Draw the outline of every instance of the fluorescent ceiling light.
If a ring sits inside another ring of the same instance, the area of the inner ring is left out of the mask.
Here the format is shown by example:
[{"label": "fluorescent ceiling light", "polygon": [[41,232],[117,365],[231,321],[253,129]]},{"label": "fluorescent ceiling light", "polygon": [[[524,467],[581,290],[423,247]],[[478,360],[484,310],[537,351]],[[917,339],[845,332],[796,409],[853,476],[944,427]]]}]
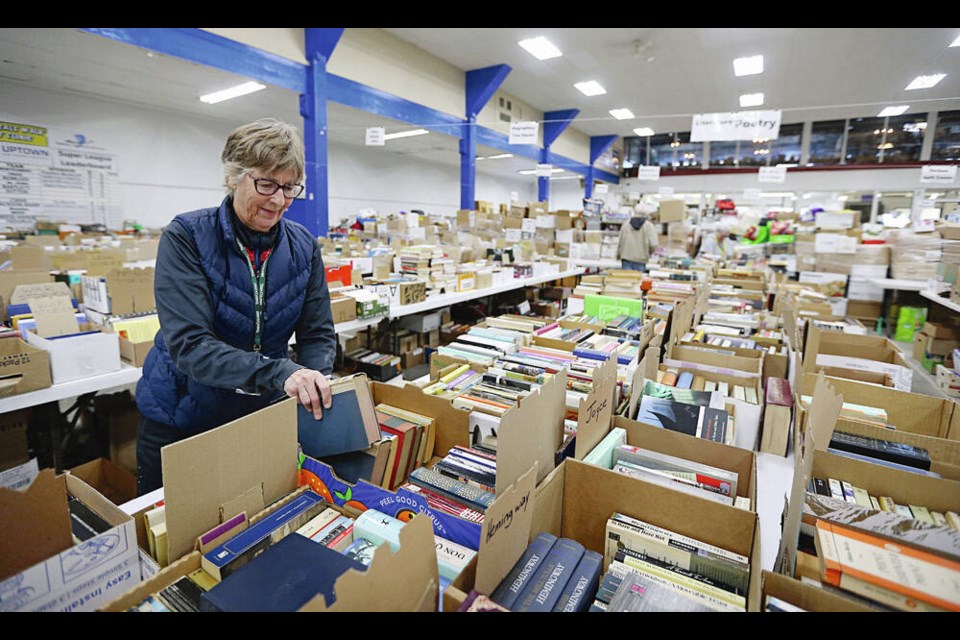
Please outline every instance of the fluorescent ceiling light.
[{"label": "fluorescent ceiling light", "polygon": [[501,159],[513,157],[513,154],[507,153],[500,154],[488,156],[478,156],[475,160],[497,159]]},{"label": "fluorescent ceiling light", "polygon": [[[522,170],[518,171],[519,174],[526,175],[533,175],[537,173],[536,169],[531,170]],[[550,173],[561,173],[565,170],[558,168],[552,168]]]},{"label": "fluorescent ceiling light", "polygon": [[902,114],[906,112],[910,105],[900,105],[898,106],[892,106],[884,108],[878,115],[878,117],[897,116]]},{"label": "fluorescent ceiling light", "polygon": [[425,129],[415,129],[411,130],[387,134],[383,136],[384,140],[389,140],[393,139],[410,137],[428,134],[430,132]]},{"label": "fluorescent ceiling light", "polygon": [[918,76],[908,84],[905,90],[911,90],[931,88],[940,82],[947,74],[939,73],[941,74],[924,75]]},{"label": "fluorescent ceiling light", "polygon": [[654,131],[648,127],[643,127],[639,128],[632,129],[637,136],[644,137],[650,136],[654,135]]},{"label": "fluorescent ceiling light", "polygon": [[948,46],[951,47],[960,47],[960,36],[959,36]]},{"label": "fluorescent ceiling light", "polygon": [[266,85],[251,81],[230,88],[200,96],[200,101],[209,104],[215,104],[230,99],[249,94],[266,88]]},{"label": "fluorescent ceiling light", "polygon": [[755,93],[753,94],[744,94],[739,97],[739,103],[741,107],[751,107],[764,105],[764,93]]},{"label": "fluorescent ceiling light", "polygon": [[548,178],[552,181],[563,180],[571,180],[576,179],[580,176],[573,175],[571,176],[566,176],[552,177]]},{"label": "fluorescent ceiling light", "polygon": [[518,42],[519,45],[539,60],[543,60],[562,56],[562,52],[559,49],[543,36],[540,36],[535,38],[527,39]]},{"label": "fluorescent ceiling light", "polygon": [[624,108],[609,110],[609,112],[612,116],[618,120],[631,119],[635,117],[633,113],[630,109]]},{"label": "fluorescent ceiling light", "polygon": [[596,81],[591,80],[591,81],[576,83],[574,86],[586,96],[592,96],[605,94],[606,90]]},{"label": "fluorescent ceiling light", "polygon": [[754,56],[737,58],[733,62],[736,77],[743,76],[761,74],[763,71],[763,55],[758,55]]}]

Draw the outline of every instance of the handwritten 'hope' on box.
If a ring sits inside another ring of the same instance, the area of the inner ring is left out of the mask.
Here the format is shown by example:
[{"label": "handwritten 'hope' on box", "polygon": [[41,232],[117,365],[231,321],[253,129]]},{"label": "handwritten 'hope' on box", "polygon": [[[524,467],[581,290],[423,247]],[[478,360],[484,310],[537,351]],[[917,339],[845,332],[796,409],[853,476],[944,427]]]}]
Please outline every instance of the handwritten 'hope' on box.
[{"label": "handwritten 'hope' on box", "polygon": [[527,472],[520,476],[517,481],[501,493],[485,513],[477,559],[477,568],[474,588],[482,593],[491,593],[520,557],[528,545],[533,514],[532,503],[538,475],[538,463],[534,462]]},{"label": "handwritten 'hope' on box", "polygon": [[575,457],[581,460],[599,443],[608,432],[614,407],[614,393],[617,377],[617,360],[615,355],[610,357],[593,371],[593,388],[586,398],[581,400],[578,410],[578,416],[577,435],[575,445]]}]

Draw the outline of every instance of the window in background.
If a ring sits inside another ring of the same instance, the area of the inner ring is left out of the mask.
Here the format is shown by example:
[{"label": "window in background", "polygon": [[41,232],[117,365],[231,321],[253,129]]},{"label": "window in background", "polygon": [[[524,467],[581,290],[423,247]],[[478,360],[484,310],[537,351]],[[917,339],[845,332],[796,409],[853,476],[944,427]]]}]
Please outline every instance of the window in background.
[{"label": "window in background", "polygon": [[846,164],[878,164],[881,160],[881,148],[885,135],[891,132],[887,130],[886,118],[874,117],[849,119],[847,129]]},{"label": "window in background", "polygon": [[737,159],[738,141],[713,141],[710,145],[710,159],[709,166],[715,168],[728,168],[737,166]]},{"label": "window in background", "polygon": [[625,137],[623,140],[623,168],[625,171],[634,167],[647,164],[647,145],[648,137]]},{"label": "window in background", "polygon": [[886,128],[887,132],[885,138],[881,144],[883,148],[882,163],[916,162],[920,160],[921,149],[925,130],[927,126],[928,114],[924,113],[915,113],[888,117]]},{"label": "window in background", "polygon": [[682,168],[702,168],[703,162],[703,142],[690,142],[690,132],[677,133],[677,141],[680,144],[676,147],[677,153],[677,157],[675,167]]},{"label": "window in background", "polygon": [[755,139],[751,141],[743,140],[739,141],[739,151],[737,157],[737,166],[746,167],[767,166],[769,159],[771,139]]},{"label": "window in background", "polygon": [[953,161],[960,160],[960,111],[943,111],[938,114],[937,122],[930,159],[937,161]]},{"label": "window in background", "polygon": [[775,166],[779,164],[788,164],[799,165],[801,154],[803,123],[781,125],[778,138],[769,142],[769,166]]},{"label": "window in background", "polygon": [[833,165],[841,163],[841,154],[845,123],[844,119],[828,121],[813,122],[812,125],[808,164],[815,165]]},{"label": "window in background", "polygon": [[658,134],[649,137],[649,165],[665,167],[675,167],[674,163],[677,162],[677,150],[681,143],[677,137],[677,133],[666,133],[662,134]]}]

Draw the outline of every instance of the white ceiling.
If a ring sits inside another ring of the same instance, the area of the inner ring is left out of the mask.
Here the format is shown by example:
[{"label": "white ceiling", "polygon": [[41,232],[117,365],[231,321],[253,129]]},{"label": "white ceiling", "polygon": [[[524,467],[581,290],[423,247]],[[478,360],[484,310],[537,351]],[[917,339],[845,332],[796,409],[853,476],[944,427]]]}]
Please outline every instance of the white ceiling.
[{"label": "white ceiling", "polygon": [[[960,47],[947,48],[960,33],[960,28],[841,28],[710,29],[698,28],[537,28],[393,28],[389,32],[464,70],[504,63],[513,68],[500,89],[542,111],[576,108],[581,111],[570,127],[589,135],[631,135],[634,127],[647,126],[658,132],[688,130],[692,113],[739,110],[738,95],[763,91],[767,99],[762,108],[783,109],[783,122],[875,115],[887,104],[910,104],[910,112],[960,108]],[[0,30],[0,82],[77,94],[237,123],[268,115],[299,123],[298,94],[272,86],[253,95],[211,106],[198,102],[198,95],[238,83],[240,76],[68,28],[4,28]],[[394,129],[403,124],[331,102],[328,106],[329,139],[340,144],[364,145],[364,128],[379,125]],[[390,141],[384,151],[449,164],[460,163],[456,138],[434,134]],[[565,53],[559,58],[539,62],[516,44],[521,38],[545,35]],[[516,171],[533,167],[533,160],[517,158],[478,162],[479,173],[517,177]],[[731,62],[736,56],[764,54],[765,68],[763,75],[735,78]],[[947,77],[932,89],[906,92],[902,89],[918,74],[947,73]],[[573,87],[574,82],[595,78],[609,91],[605,96],[585,97]],[[638,117],[620,122],[609,116],[609,109],[629,107]],[[493,155],[497,150],[480,147],[477,155]]]}]

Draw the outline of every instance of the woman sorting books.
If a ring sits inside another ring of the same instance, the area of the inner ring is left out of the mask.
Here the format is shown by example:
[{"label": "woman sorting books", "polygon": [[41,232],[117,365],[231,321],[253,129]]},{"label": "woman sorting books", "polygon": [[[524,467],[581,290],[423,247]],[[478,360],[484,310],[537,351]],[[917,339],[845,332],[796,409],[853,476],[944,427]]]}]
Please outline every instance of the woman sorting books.
[{"label": "woman sorting books", "polygon": [[[219,206],[181,213],[165,229],[158,246],[154,288],[161,328],[146,361],[135,394],[141,417],[137,448],[139,496],[162,486],[160,447],[235,420],[286,396],[294,397],[319,419],[324,407],[330,408],[331,396],[327,377],[332,371],[337,342],[324,267],[316,238],[301,224],[283,219],[284,212],[304,189],[304,147],[300,131],[276,119],[262,119],[239,127],[228,135],[221,157],[227,194]],[[296,332],[297,362],[288,357],[288,341]]]}]

